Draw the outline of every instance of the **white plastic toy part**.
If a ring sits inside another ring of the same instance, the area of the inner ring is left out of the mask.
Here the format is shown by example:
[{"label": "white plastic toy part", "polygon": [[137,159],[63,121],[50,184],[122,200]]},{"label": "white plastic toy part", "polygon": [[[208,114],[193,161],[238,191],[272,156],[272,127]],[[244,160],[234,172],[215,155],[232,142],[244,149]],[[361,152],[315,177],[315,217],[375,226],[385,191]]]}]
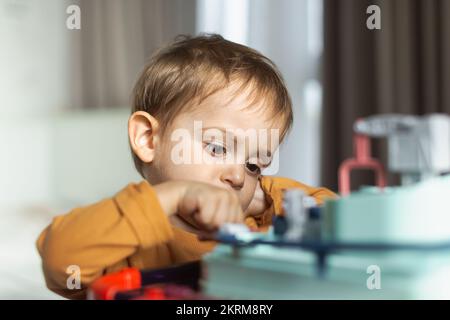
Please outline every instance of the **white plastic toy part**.
[{"label": "white plastic toy part", "polygon": [[289,189],[284,191],[283,198],[283,207],[287,223],[287,230],[284,236],[286,240],[293,241],[300,241],[305,233],[305,228],[307,221],[307,213],[308,209],[312,207],[317,205],[316,200],[312,197],[306,196],[302,190],[298,189]]},{"label": "white plastic toy part", "polygon": [[435,175],[450,171],[450,116],[442,114],[433,114],[420,118],[419,122],[409,131],[400,131],[393,135],[389,136],[388,144],[389,158],[389,170],[393,172],[400,172]]},{"label": "white plastic toy part", "polygon": [[244,224],[226,223],[228,224],[223,224],[219,229],[219,236],[223,237],[232,236],[237,239],[237,240],[246,242],[250,242],[256,239],[263,237],[265,233],[261,232],[253,232]]},{"label": "white plastic toy part", "polygon": [[424,116],[419,116],[390,114],[388,115],[378,115],[369,117],[357,122],[354,127],[354,131],[372,137],[388,137],[388,171],[402,173],[403,184],[408,184],[412,182],[417,182],[427,177],[434,176],[450,171],[450,116],[446,114],[432,114]]},{"label": "white plastic toy part", "polygon": [[244,224],[228,223],[221,225],[219,232],[223,233],[221,234],[232,235],[238,235],[244,233],[250,232],[249,228]]}]

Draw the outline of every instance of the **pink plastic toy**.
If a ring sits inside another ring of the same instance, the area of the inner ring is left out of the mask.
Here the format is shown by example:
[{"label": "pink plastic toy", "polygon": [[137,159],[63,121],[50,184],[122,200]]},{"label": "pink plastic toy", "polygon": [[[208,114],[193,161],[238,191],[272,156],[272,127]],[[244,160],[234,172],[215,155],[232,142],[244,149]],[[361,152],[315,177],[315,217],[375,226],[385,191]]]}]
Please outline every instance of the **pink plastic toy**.
[{"label": "pink plastic toy", "polygon": [[371,157],[371,147],[370,138],[366,135],[358,133],[354,133],[353,139],[354,147],[354,157],[343,161],[339,168],[339,193],[343,196],[347,195],[351,192],[350,183],[350,174],[353,169],[370,169],[375,171],[376,177],[376,185],[381,188],[386,187],[386,176],[384,167],[381,162]]}]

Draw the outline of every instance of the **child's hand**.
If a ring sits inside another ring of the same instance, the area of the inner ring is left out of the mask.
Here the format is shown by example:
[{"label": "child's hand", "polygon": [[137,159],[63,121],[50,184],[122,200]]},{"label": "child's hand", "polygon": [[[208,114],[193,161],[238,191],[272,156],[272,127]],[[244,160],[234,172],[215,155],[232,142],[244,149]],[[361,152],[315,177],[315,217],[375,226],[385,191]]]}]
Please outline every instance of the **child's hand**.
[{"label": "child's hand", "polygon": [[178,214],[191,223],[203,230],[211,231],[216,229],[225,223],[243,223],[244,216],[239,199],[236,194],[231,191],[204,183],[192,181],[170,181],[154,186],[154,188],[160,200],[161,205],[168,215]]},{"label": "child's hand", "polygon": [[271,204],[270,199],[267,198],[261,186],[261,185],[260,181],[258,181],[253,198],[251,202],[245,212],[245,216],[256,216],[263,213],[270,205]]}]

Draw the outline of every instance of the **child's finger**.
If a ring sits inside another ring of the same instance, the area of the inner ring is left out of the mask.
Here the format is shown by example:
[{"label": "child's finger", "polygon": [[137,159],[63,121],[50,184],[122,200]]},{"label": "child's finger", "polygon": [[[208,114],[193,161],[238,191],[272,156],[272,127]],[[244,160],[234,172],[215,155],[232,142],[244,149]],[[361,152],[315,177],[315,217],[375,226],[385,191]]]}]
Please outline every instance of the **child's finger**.
[{"label": "child's finger", "polygon": [[241,208],[239,207],[236,213],[235,220],[236,223],[244,223],[244,214]]},{"label": "child's finger", "polygon": [[213,240],[217,239],[216,238],[216,233],[214,232],[204,231],[200,231],[198,234],[198,239],[202,241]]},{"label": "child's finger", "polygon": [[216,202],[214,201],[200,201],[200,206],[198,212],[195,217],[196,221],[205,229],[209,230],[214,228],[214,226],[212,226],[212,222],[214,218],[216,207]]},{"label": "child's finger", "polygon": [[218,202],[217,211],[216,211],[213,223],[215,227],[219,228],[221,225],[227,222],[227,217],[229,214],[229,205],[227,201],[221,198]]}]

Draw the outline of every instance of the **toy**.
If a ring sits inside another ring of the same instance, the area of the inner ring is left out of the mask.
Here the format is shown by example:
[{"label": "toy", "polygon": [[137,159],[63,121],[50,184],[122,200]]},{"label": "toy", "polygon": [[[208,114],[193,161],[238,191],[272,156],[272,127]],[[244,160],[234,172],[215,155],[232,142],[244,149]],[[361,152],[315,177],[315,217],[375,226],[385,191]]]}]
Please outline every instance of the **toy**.
[{"label": "toy", "polygon": [[195,261],[167,268],[154,270],[145,270],[141,271],[135,268],[127,268],[115,273],[104,276],[94,282],[88,290],[88,299],[105,300],[158,300],[187,299],[191,300],[200,299],[207,299],[208,297],[199,293],[199,281],[202,270],[200,261]]},{"label": "toy", "polygon": [[[355,156],[343,162],[339,174],[341,198],[327,201],[323,207],[312,206],[307,210],[302,204],[303,195],[297,190],[286,192],[285,218],[275,216],[273,227],[266,233],[246,240],[236,235],[216,239],[224,243],[204,258],[209,276],[201,281],[206,294],[214,293],[223,297],[257,299],[417,299],[450,298],[450,202],[448,198],[450,191],[450,165],[450,119],[448,115],[434,114],[426,116],[381,115],[358,120],[354,127]],[[401,186],[387,186],[384,165],[370,156],[370,138],[388,138],[388,170],[401,174],[402,182]],[[376,171],[376,186],[366,186],[351,193],[349,176],[352,169],[369,168]],[[370,286],[370,280],[376,276],[380,277],[379,286]],[[373,274],[373,270],[378,270],[379,274]]]}]

